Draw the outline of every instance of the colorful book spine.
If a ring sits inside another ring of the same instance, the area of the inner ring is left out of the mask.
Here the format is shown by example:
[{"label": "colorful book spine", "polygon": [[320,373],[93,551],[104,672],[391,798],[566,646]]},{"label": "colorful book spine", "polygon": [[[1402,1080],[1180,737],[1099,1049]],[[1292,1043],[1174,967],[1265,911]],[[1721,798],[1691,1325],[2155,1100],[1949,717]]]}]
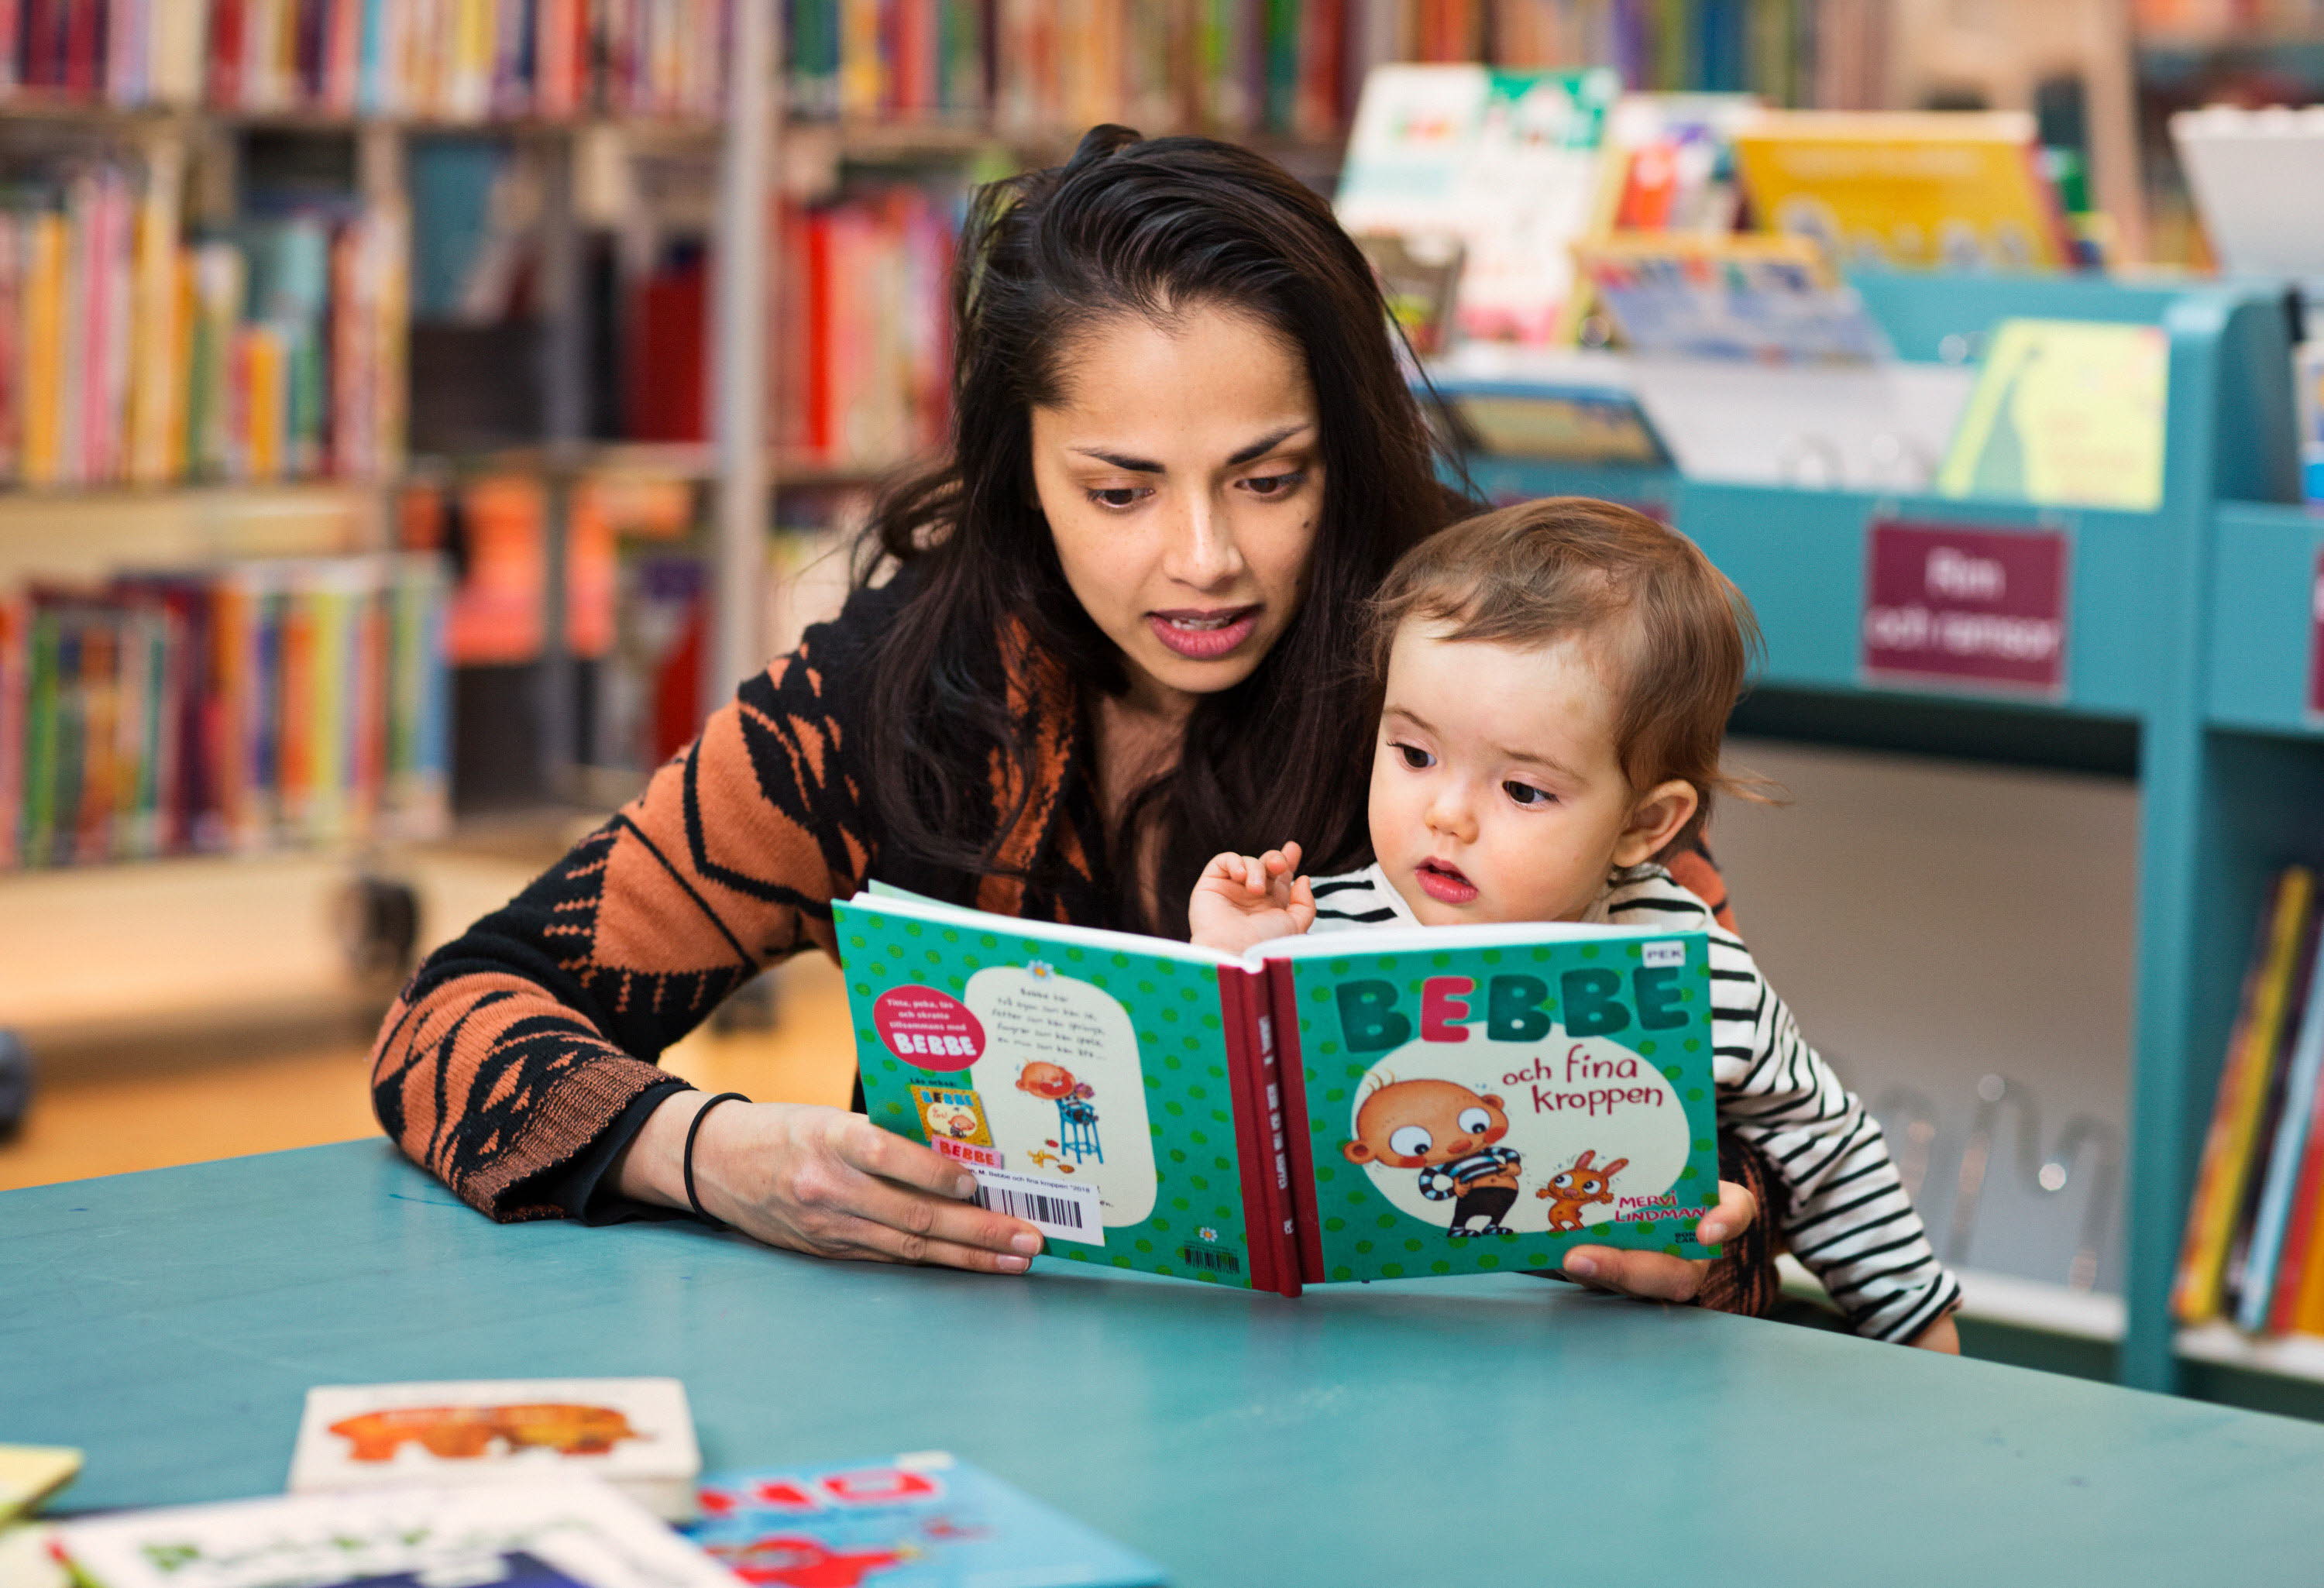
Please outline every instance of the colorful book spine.
[{"label": "colorful book spine", "polygon": [[2258,1332],[2267,1329],[2276,1299],[2292,1221],[2292,1197],[2301,1176],[2317,1097],[2319,1071],[2324,1071],[2324,986],[2318,975],[2324,964],[2324,937],[2319,937],[2306,957],[2302,1012],[2285,1063],[2282,1101],[2275,1129],[2266,1149],[2265,1173],[2253,1222],[2245,1274],[2238,1290],[2236,1323],[2246,1331]]},{"label": "colorful book spine", "polygon": [[208,574],[124,576],[100,591],[32,590],[0,598],[0,866],[96,863],[176,854],[319,846],[440,833],[447,818],[447,580],[435,558],[398,555],[236,565]]},{"label": "colorful book spine", "polygon": [[326,477],[377,478],[397,468],[402,452],[404,355],[409,313],[409,229],[399,206],[384,203],[352,213],[309,212],[244,225],[226,236],[189,240],[180,234],[181,152],[165,141],[147,161],[78,160],[22,171],[0,215],[0,485],[61,486]]},{"label": "colorful book spine", "polygon": [[2228,1257],[2278,1051],[2280,1035],[2315,896],[2313,873],[2294,866],[2279,877],[2264,916],[2260,949],[2246,978],[2242,1007],[2221,1073],[2217,1100],[2200,1160],[2173,1296],[2173,1311],[2181,1322],[2191,1325],[2210,1322],[2222,1311]]}]

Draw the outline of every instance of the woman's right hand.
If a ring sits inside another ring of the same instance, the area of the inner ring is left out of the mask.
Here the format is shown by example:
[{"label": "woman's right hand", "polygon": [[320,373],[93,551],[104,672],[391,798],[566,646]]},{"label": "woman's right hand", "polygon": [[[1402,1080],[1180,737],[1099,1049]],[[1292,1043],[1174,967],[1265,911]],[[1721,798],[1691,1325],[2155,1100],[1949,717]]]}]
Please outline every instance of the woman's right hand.
[{"label": "woman's right hand", "polygon": [[[970,1204],[976,1182],[964,1168],[931,1149],[882,1130],[860,1114],[822,1105],[723,1102],[703,1120],[694,1149],[695,1187],[706,1212],[768,1244],[833,1258],[943,1265],[989,1272],[1022,1273],[1041,1248],[1043,1237],[1031,1224]],[[681,1091],[657,1106],[613,1168],[622,1195],[678,1208],[687,1207],[683,1174],[686,1134],[708,1094]]]}]

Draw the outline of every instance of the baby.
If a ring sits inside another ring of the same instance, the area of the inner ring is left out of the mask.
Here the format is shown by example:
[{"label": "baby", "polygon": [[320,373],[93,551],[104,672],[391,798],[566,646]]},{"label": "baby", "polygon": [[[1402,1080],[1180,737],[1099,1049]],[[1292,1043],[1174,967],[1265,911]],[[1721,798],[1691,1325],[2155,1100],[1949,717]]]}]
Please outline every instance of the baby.
[{"label": "baby", "polygon": [[1377,598],[1373,669],[1382,689],[1368,816],[1376,863],[1360,872],[1314,881],[1297,875],[1297,845],[1261,856],[1216,856],[1189,902],[1194,941],[1231,952],[1283,934],[1374,927],[1554,921],[1661,925],[1708,933],[1719,1118],[1763,1153],[1783,1188],[1782,1233],[1861,1334],[1954,1350],[1958,1282],[1936,1260],[1874,1121],[1802,1037],[1739,939],[1659,862],[1695,836],[1715,792],[1735,789],[1719,765],[1725,723],[1745,681],[1757,630],[1739,592],[1682,535],[1628,508],[1580,497],[1526,503],[1457,523],[1415,548],[1392,571]]}]

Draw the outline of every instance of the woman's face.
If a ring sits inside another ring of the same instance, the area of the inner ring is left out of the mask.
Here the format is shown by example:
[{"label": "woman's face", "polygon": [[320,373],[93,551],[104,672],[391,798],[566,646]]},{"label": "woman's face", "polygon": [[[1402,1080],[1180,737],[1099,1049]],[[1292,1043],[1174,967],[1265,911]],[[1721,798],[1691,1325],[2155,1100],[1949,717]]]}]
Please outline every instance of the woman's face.
[{"label": "woman's face", "polygon": [[1228,688],[1248,678],[1295,616],[1304,595],[1323,497],[1316,405],[1302,357],[1256,320],[1230,310],[1201,306],[1159,325],[1139,314],[1101,321],[1065,352],[1068,380],[1058,404],[1030,412],[1034,484],[1068,584],[1092,619],[1125,655],[1136,704],[1164,712],[1191,707],[1194,697]]}]

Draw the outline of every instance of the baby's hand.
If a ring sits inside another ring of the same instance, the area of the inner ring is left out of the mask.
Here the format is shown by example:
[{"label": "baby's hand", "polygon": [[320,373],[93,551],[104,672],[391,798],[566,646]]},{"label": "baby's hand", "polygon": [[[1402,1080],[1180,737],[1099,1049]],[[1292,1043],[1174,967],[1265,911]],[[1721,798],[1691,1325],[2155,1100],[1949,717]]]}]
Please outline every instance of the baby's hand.
[{"label": "baby's hand", "polygon": [[1195,945],[1237,954],[1270,938],[1305,933],[1315,918],[1316,909],[1309,879],[1296,874],[1302,852],[1297,843],[1289,843],[1258,858],[1228,853],[1213,857],[1194,889],[1189,904],[1190,937]]}]

